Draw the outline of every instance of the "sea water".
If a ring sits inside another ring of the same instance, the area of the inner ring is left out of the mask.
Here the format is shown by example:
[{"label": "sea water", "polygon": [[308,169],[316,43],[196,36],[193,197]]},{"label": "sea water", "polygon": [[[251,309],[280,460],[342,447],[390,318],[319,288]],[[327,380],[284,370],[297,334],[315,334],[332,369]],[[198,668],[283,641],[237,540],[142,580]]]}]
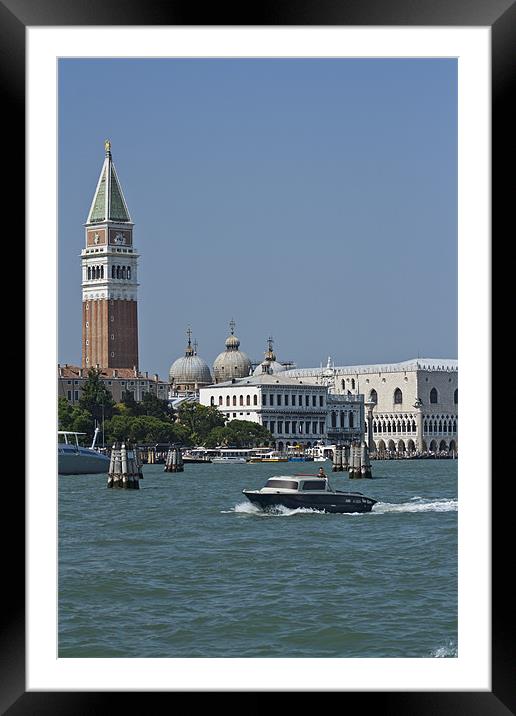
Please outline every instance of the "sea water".
[{"label": "sea water", "polygon": [[316,473],[321,463],[237,464],[188,464],[182,473],[165,473],[162,465],[144,465],[140,490],[107,489],[107,475],[59,476],[59,536],[58,631],[59,657],[250,657],[334,657],[457,657],[457,460],[373,461],[373,480],[349,480],[347,473],[332,473],[330,462],[324,463],[333,488],[361,492],[378,501],[371,513],[343,515],[284,509],[274,514],[264,513],[247,501],[241,489],[259,489],[270,476]]}]

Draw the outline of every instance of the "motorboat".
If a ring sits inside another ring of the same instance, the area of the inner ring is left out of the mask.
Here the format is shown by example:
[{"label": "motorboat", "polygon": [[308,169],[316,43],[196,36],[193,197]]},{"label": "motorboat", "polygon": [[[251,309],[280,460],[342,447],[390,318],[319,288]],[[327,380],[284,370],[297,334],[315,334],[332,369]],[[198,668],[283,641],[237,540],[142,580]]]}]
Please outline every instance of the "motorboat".
[{"label": "motorboat", "polygon": [[247,461],[245,457],[239,456],[221,456],[217,457],[211,458],[211,462],[215,464],[246,464]]},{"label": "motorboat", "polygon": [[346,492],[332,489],[327,478],[316,475],[297,474],[293,476],[275,476],[268,479],[264,487],[259,490],[242,490],[243,494],[254,504],[266,511],[270,511],[282,506],[291,509],[306,508],[329,513],[357,513],[370,512],[377,501],[365,496],[359,492]]},{"label": "motorboat", "polygon": [[99,429],[96,427],[91,447],[84,447],[79,445],[78,437],[87,433],[67,431],[58,431],[58,436],[62,436],[63,440],[58,440],[58,473],[63,475],[80,474],[108,474],[110,462],[110,457],[94,448]]},{"label": "motorboat", "polygon": [[254,463],[267,463],[288,462],[288,457],[280,453],[272,451],[268,453],[251,457],[247,462]]}]

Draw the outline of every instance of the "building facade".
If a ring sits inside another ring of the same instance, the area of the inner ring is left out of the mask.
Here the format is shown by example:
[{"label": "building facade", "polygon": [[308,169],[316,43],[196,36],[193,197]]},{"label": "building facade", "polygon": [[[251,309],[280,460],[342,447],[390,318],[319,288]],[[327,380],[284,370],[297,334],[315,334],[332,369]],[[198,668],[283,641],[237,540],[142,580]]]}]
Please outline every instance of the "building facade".
[{"label": "building facade", "polygon": [[[404,362],[380,365],[334,366],[329,358],[326,367],[298,369],[287,371],[286,375],[321,385],[327,385],[334,395],[365,395],[366,416],[371,411],[373,441],[372,450],[382,453],[458,453],[458,361],[451,359],[428,359],[418,358]],[[340,418],[339,414],[335,419],[338,425]]]},{"label": "building facade", "polygon": [[[363,438],[363,401],[361,396],[337,396],[329,396],[327,386],[307,383],[299,379],[286,377],[283,372],[277,374],[264,372],[257,375],[201,388],[199,392],[199,400],[202,405],[217,407],[227,420],[246,420],[259,423],[273,434],[276,449],[281,451],[294,444],[310,447],[322,440],[326,442],[331,434],[333,439],[346,442]],[[344,424],[340,430],[332,428],[331,419],[332,411],[345,412]]]},{"label": "building facade", "polygon": [[133,244],[133,225],[112,158],[110,141],[105,142],[105,158],[85,226],[85,248],[81,251],[82,273],[82,368],[87,369],[98,365],[104,370],[124,368],[138,370],[137,262],[138,256]]},{"label": "building facade", "polygon": [[[123,392],[132,392],[134,398],[137,402],[141,401],[145,393],[151,393],[160,399],[167,400],[170,387],[168,381],[161,380],[157,374],[150,375],[146,372],[141,372],[135,369],[110,369],[108,370],[101,370],[100,379],[111,394],[115,403],[121,402]],[[58,396],[66,398],[70,404],[78,403],[82,393],[82,387],[88,377],[88,370],[81,367],[67,364],[63,365],[58,364]]]}]

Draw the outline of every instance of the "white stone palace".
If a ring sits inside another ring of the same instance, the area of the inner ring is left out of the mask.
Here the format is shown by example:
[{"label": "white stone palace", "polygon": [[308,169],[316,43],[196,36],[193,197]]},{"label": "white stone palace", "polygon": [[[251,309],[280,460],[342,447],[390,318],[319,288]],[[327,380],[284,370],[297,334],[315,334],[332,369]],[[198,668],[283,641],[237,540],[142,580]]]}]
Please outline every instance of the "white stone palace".
[{"label": "white stone palace", "polygon": [[[318,384],[292,377],[286,377],[284,372],[275,373],[263,371],[259,374],[199,388],[199,402],[204,405],[217,407],[227,420],[246,420],[261,424],[272,433],[276,449],[282,451],[294,444],[310,447],[320,441],[350,442],[363,439],[364,413],[363,395],[331,395],[327,386]],[[332,411],[339,411],[339,426],[332,426],[331,419]]]},{"label": "white stone palace", "polygon": [[[458,361],[453,359],[417,358],[398,363],[348,366],[336,366],[329,357],[325,367],[288,370],[282,375],[316,385],[326,385],[332,395],[365,395],[366,412],[372,412],[372,449],[380,453],[417,453],[458,453]],[[340,411],[334,410],[330,416],[330,423],[340,427],[342,418]]]}]

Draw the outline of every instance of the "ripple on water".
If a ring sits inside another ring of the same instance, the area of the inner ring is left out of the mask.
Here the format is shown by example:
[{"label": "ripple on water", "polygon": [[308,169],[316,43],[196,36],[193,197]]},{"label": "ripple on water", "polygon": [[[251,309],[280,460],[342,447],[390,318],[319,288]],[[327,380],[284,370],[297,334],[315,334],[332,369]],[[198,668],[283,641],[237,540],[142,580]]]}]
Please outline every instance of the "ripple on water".
[{"label": "ripple on water", "polygon": [[[59,654],[68,657],[318,657],[453,657],[457,655],[457,461],[391,461],[373,466],[378,479],[352,486],[378,501],[370,513],[342,515],[284,508],[270,514],[242,499],[242,488],[259,488],[278,468],[256,465],[230,471],[219,465],[187,465],[184,472],[172,478],[159,465],[146,467],[142,489],[131,494],[106,489],[104,478],[59,479]],[[349,489],[349,479],[333,475],[336,489]],[[300,468],[284,464],[280,471],[292,475]]]}]

